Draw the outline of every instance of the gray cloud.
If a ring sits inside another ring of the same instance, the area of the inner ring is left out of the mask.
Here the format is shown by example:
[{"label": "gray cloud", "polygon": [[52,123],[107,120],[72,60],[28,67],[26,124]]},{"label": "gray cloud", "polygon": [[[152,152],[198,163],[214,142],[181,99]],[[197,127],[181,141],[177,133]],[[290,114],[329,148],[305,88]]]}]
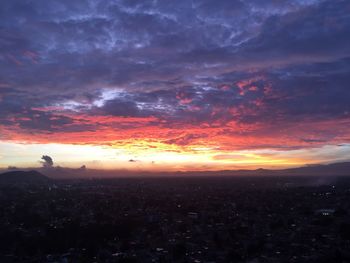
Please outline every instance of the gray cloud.
[{"label": "gray cloud", "polygon": [[[9,127],[46,132],[73,132],[98,129],[100,124],[87,122],[79,115],[133,117],[155,117],[161,122],[152,124],[173,128],[185,124],[217,126],[225,127],[228,122],[233,121],[239,124],[261,124],[261,135],[276,125],[288,126],[304,120],[312,122],[349,119],[350,45],[350,4],[344,0],[322,0],[262,1],[215,0],[145,1],[128,0],[122,1],[34,1],[4,0],[0,8],[0,124]],[[103,98],[105,90],[118,90],[120,96]],[[39,110],[59,106],[61,110]],[[186,142],[190,137],[177,138]],[[305,136],[304,142],[312,140]]]},{"label": "gray cloud", "polygon": [[53,164],[53,160],[50,156],[46,155],[44,155],[40,158],[44,161],[41,162],[43,166],[44,167],[48,168],[52,167],[54,163]]}]

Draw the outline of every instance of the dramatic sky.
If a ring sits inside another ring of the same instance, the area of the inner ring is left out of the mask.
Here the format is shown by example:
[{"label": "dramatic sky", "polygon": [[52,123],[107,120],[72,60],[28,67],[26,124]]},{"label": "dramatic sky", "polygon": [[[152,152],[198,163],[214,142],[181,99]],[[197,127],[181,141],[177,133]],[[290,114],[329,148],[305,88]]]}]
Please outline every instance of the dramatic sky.
[{"label": "dramatic sky", "polygon": [[0,7],[0,167],[15,166],[40,166],[39,160],[42,155],[52,156],[55,165],[78,167],[83,164],[93,168],[163,170],[206,170],[265,167],[285,167],[350,160],[350,2],[346,0],[116,0],[1,0]]}]

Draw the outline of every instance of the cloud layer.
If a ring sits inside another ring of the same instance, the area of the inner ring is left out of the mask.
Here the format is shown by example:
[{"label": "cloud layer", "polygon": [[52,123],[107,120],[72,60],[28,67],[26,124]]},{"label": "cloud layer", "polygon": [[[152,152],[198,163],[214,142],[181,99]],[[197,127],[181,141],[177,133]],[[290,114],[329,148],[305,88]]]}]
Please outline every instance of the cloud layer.
[{"label": "cloud layer", "polygon": [[4,0],[0,7],[0,140],[14,141],[117,145],[144,142],[151,148],[159,144],[182,147],[211,147],[222,151],[256,149],[294,150],[350,142],[350,116],[350,3],[345,0],[319,0],[263,1],[216,0],[142,1],[131,0],[119,1],[39,1]]}]

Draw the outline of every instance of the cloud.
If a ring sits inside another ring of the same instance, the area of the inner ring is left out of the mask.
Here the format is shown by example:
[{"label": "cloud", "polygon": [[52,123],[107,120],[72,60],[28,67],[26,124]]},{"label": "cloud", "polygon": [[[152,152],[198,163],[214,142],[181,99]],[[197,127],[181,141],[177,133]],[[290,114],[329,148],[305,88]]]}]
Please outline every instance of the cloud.
[{"label": "cloud", "polygon": [[53,160],[50,156],[46,155],[44,155],[40,158],[44,161],[41,162],[43,166],[44,167],[49,168],[53,167]]},{"label": "cloud", "polygon": [[330,143],[344,143],[350,141],[345,131],[349,128],[350,107],[348,102],[350,77],[349,18],[350,5],[346,0],[274,1],[234,1],[230,0],[216,1],[207,0],[183,1],[89,1],[62,1],[56,3],[40,0],[30,4],[22,1],[5,0],[0,7],[0,92],[0,115],[1,139],[14,140],[71,142],[76,143],[111,144],[132,138],[184,147],[192,145],[207,144],[224,149],[264,148],[291,149],[298,147],[314,147]]},{"label": "cloud", "polygon": [[142,113],[139,109],[134,101],[131,101],[119,99],[112,99],[114,100],[109,100],[98,110],[101,110],[103,114],[126,117],[135,117],[140,116],[143,114]]},{"label": "cloud", "polygon": [[350,39],[349,34],[349,26],[350,21],[349,17],[344,14],[350,10],[349,2],[342,0],[324,1],[316,5],[312,5],[300,11],[290,12],[284,15],[269,17],[263,25],[259,35],[247,42],[244,48],[244,54],[261,57],[262,56],[270,56],[270,61],[284,57],[287,59],[284,63],[293,62],[293,58],[299,60],[299,63],[303,63],[307,60],[321,60],[349,56],[349,50],[346,44]]}]

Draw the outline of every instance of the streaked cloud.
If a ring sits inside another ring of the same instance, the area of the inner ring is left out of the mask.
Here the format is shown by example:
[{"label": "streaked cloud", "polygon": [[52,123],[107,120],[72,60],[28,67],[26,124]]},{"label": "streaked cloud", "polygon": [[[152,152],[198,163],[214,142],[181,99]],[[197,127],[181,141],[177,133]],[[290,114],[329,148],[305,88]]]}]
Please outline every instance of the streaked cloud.
[{"label": "streaked cloud", "polygon": [[[350,16],[350,3],[344,0],[276,1],[240,1],[236,0],[152,1],[36,1],[4,0],[0,8],[0,140],[12,143],[54,143],[129,148],[136,152],[139,147],[160,152],[173,152],[197,155],[196,149],[213,149],[208,156],[218,160],[234,159],[243,155],[234,151],[269,150],[284,152],[318,150],[349,143],[350,117]],[[127,160],[138,158],[132,155]]]}]

